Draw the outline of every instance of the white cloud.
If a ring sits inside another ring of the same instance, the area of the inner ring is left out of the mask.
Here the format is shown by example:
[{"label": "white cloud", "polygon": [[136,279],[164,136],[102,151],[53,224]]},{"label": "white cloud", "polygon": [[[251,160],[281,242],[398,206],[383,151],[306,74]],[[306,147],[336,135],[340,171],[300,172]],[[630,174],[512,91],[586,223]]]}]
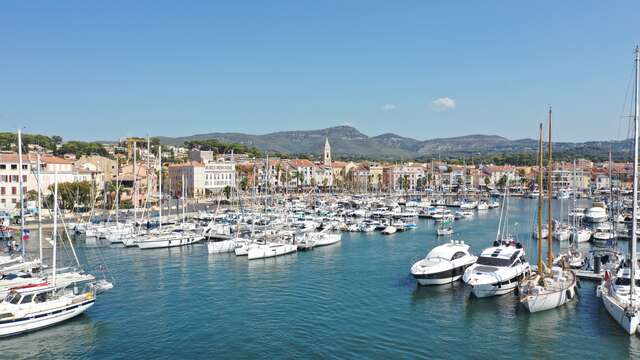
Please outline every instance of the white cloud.
[{"label": "white cloud", "polygon": [[435,100],[431,102],[432,108],[436,111],[445,111],[455,109],[456,105],[456,103],[454,99],[447,97],[443,97]]},{"label": "white cloud", "polygon": [[385,111],[392,111],[396,109],[398,107],[394,104],[386,104],[382,106],[382,110]]}]

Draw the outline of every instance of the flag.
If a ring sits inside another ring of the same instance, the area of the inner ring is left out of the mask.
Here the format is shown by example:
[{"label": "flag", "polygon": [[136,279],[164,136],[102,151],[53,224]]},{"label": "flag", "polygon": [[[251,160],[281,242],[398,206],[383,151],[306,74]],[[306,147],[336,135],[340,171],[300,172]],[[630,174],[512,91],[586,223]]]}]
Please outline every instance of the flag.
[{"label": "flag", "polygon": [[22,240],[24,241],[28,241],[30,238],[30,231],[27,229],[23,229],[22,232]]}]

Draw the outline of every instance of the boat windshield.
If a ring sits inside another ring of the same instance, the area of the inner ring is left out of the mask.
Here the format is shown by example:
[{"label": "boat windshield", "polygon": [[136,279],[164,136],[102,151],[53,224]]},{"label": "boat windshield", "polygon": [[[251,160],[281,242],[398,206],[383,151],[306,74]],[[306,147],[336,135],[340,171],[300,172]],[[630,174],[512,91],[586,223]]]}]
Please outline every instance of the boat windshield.
[{"label": "boat windshield", "polygon": [[4,302],[14,304],[18,304],[19,300],[20,300],[21,296],[20,294],[13,292],[15,293],[10,293],[5,297]]},{"label": "boat windshield", "polygon": [[493,257],[482,257],[482,256],[478,258],[476,263],[480,265],[484,265],[500,267],[507,267],[511,265],[511,261],[510,259],[506,259]]},{"label": "boat windshield", "polygon": [[[617,277],[615,281],[615,285],[624,286],[629,286],[630,284],[630,278],[624,277]],[[636,279],[635,281],[635,285],[639,287],[640,287],[640,279]]]}]

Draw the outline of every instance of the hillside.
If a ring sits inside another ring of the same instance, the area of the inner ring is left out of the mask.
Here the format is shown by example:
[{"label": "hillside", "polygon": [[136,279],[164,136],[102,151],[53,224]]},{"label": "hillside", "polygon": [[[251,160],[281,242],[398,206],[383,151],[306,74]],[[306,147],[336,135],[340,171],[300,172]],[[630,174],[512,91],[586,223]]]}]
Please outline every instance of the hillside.
[{"label": "hillside", "polygon": [[[292,154],[312,154],[319,156],[323,151],[325,138],[329,139],[334,157],[355,159],[366,158],[385,160],[397,160],[421,158],[452,158],[484,156],[497,154],[528,153],[535,152],[537,148],[537,141],[532,139],[511,140],[500,136],[476,134],[456,137],[419,140],[390,133],[370,137],[349,126],[338,126],[324,129],[304,131],[287,131],[258,135],[238,133],[213,133],[201,134],[185,137],[159,137],[163,144],[181,145],[186,141],[212,139],[228,142],[243,144],[266,152]],[[593,158],[606,157],[610,147],[617,158],[627,157],[630,149],[628,141],[593,141],[581,143],[554,142],[554,152],[559,153],[566,153]]]}]

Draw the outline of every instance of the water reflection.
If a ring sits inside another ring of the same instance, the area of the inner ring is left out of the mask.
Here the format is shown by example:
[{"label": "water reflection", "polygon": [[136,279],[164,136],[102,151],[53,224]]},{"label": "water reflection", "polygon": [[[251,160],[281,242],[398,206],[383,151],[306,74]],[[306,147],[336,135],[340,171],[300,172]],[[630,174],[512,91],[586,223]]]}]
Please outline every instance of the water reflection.
[{"label": "water reflection", "polygon": [[55,326],[15,337],[7,341],[2,341],[2,358],[23,359],[47,357],[70,358],[86,357],[96,346],[101,334],[106,337],[110,332],[110,327],[107,323],[95,322],[89,315],[85,314]]}]

